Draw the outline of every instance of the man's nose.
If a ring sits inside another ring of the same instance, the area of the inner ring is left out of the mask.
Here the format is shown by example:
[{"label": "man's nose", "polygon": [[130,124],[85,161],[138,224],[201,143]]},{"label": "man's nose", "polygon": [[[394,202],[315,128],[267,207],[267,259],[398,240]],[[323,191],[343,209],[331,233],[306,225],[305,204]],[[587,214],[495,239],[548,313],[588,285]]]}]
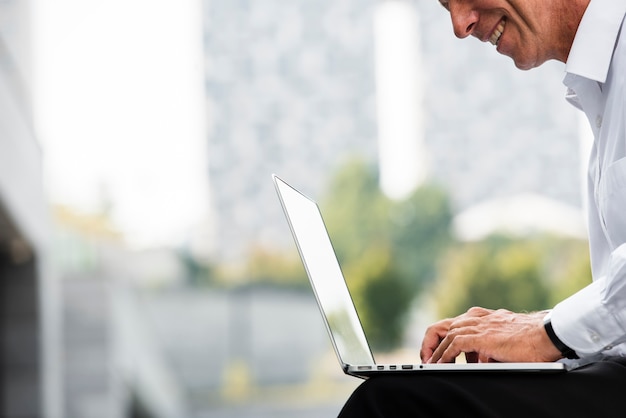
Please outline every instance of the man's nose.
[{"label": "man's nose", "polygon": [[479,19],[479,13],[466,5],[465,2],[451,2],[450,7],[450,12],[455,35],[459,38],[465,38],[472,34]]}]

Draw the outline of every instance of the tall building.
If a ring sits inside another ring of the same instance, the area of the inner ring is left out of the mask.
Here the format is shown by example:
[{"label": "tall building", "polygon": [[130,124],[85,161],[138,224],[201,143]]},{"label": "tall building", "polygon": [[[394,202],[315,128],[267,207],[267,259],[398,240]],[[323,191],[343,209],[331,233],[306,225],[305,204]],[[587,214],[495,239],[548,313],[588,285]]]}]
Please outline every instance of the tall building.
[{"label": "tall building", "polygon": [[209,101],[209,151],[212,200],[216,218],[219,257],[230,259],[239,256],[255,243],[288,242],[284,221],[269,176],[275,172],[298,184],[310,193],[318,194],[332,172],[348,155],[359,154],[372,161],[376,156],[375,97],[371,9],[376,0],[257,1],[207,0],[205,4],[206,89]]},{"label": "tall building", "polygon": [[[243,1],[205,0],[206,89],[209,101],[209,169],[219,257],[238,257],[253,244],[292,245],[269,176],[275,171],[317,198],[334,169],[350,155],[357,154],[373,164],[378,161],[378,141],[383,139],[376,104],[384,99],[377,89],[375,58],[374,12],[381,3],[402,3],[402,7],[415,9],[416,49],[421,57],[413,66],[420,91],[409,106],[422,109],[415,135],[424,135],[419,147],[407,148],[408,160],[423,161],[425,172],[407,173],[409,177],[425,176],[449,189],[455,210],[461,211],[487,199],[525,193],[537,193],[573,206],[580,206],[578,125],[575,113],[563,100],[562,63],[551,63],[526,73],[516,69],[509,58],[499,55],[492,46],[473,39],[458,40],[454,36],[448,13],[435,2],[328,0],[299,0],[286,3],[273,0]],[[384,104],[392,117],[405,110],[404,102],[391,100]],[[378,56],[390,51],[379,49]],[[414,88],[405,80],[406,89]]]}]

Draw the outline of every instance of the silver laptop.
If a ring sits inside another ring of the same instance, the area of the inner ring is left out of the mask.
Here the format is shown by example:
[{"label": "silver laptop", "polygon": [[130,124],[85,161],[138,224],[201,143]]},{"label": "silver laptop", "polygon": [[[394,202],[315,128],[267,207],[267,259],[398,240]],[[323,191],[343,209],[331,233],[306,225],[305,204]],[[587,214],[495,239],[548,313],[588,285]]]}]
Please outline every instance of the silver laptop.
[{"label": "silver laptop", "polygon": [[382,373],[404,373],[466,371],[545,372],[554,372],[566,370],[565,364],[559,362],[541,363],[458,363],[436,364],[376,364],[341,270],[317,203],[306,196],[274,174],[273,179],[284,211],[301,258],[308,276],[333,346],[343,371],[347,374],[363,378]]}]

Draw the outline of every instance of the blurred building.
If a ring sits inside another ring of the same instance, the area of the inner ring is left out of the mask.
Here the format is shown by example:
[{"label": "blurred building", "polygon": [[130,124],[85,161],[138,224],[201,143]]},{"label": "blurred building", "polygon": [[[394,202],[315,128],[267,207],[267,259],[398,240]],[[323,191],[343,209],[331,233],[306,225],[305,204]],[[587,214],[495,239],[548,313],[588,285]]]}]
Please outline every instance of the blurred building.
[{"label": "blurred building", "polygon": [[0,329],[2,333],[0,355],[2,401],[0,405],[0,417],[62,417],[62,400],[60,380],[61,358],[59,348],[58,295],[48,267],[47,247],[49,236],[49,229],[42,174],[42,152],[33,130],[31,100],[31,51],[30,22],[31,2],[27,0],[0,1],[0,288]]},{"label": "blurred building", "polygon": [[253,244],[289,243],[288,230],[276,230],[285,225],[269,176],[274,172],[296,183],[309,192],[317,194],[335,169],[350,155],[359,154],[368,160],[376,159],[375,95],[371,12],[376,0],[345,0],[291,1],[261,0],[257,1],[205,0],[206,87],[209,104],[209,150],[212,203],[216,218],[218,254],[223,260],[240,256]]},{"label": "blurred building", "polygon": [[[211,190],[217,237],[217,252],[222,260],[242,256],[252,244],[291,243],[269,176],[274,171],[315,197],[320,196],[334,170],[350,156],[357,155],[373,164],[377,164],[379,135],[377,113],[378,92],[375,68],[374,16],[382,1],[335,0],[279,2],[275,0],[242,1],[205,0],[206,89],[209,102],[209,149]],[[410,100],[411,107],[422,108],[421,123],[415,130],[423,139],[414,152],[428,154],[413,157],[427,167],[427,173],[407,174],[410,178],[426,176],[448,188],[457,212],[492,198],[506,198],[522,193],[534,193],[580,209],[580,164],[578,122],[574,110],[564,101],[563,64],[552,62],[529,72],[518,71],[509,58],[499,55],[492,46],[473,39],[458,40],[453,34],[449,16],[436,2],[410,2],[387,0],[415,8],[418,52],[419,103]],[[384,104],[392,117],[405,108],[402,101]]]},{"label": "blurred building", "polygon": [[[181,418],[186,416],[185,404],[180,387],[163,358],[161,345],[156,344],[137,301],[137,287],[171,283],[180,278],[180,266],[176,265],[174,251],[155,251],[151,258],[147,251],[136,253],[127,249],[122,234],[112,226],[106,215],[80,213],[66,207],[56,206],[53,211],[54,228],[53,233],[54,247],[51,253],[52,263],[57,274],[62,299],[61,318],[63,329],[63,375],[64,418],[120,418],[124,417],[143,418]],[[151,259],[161,269],[156,276],[154,268],[145,268]]]},{"label": "blurred building", "polygon": [[[81,214],[63,207],[54,207],[54,264],[58,272],[62,296],[63,352],[63,392],[66,418],[152,418],[301,416],[300,412],[318,416],[335,415],[358,380],[343,375],[334,357],[316,304],[309,294],[269,288],[222,289],[186,286],[185,272],[175,260],[176,252],[163,249],[137,252],[127,250],[121,237],[103,216]],[[321,410],[330,410],[332,413],[314,415]],[[263,408],[270,408],[269,412],[259,412]]]}]

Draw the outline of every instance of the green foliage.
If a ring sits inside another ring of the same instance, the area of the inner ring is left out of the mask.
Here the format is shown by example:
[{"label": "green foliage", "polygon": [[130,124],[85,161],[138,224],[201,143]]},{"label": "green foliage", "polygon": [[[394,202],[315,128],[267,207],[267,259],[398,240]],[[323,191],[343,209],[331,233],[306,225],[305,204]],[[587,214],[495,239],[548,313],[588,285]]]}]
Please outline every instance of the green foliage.
[{"label": "green foliage", "polygon": [[504,308],[514,311],[532,311],[545,309],[577,290],[589,282],[589,266],[586,246],[581,242],[548,237],[529,239],[510,239],[503,237],[493,237],[485,241],[457,246],[441,259],[440,271],[435,292],[439,308],[439,315],[443,317],[455,316],[474,306],[481,306],[489,308]]},{"label": "green foliage", "polygon": [[338,256],[342,263],[360,260],[372,246],[386,247],[401,279],[412,291],[417,291],[422,283],[430,281],[435,273],[436,260],[443,249],[447,248],[452,241],[450,230],[452,214],[447,194],[440,188],[428,184],[419,188],[404,201],[391,201],[380,190],[376,171],[359,160],[352,160],[340,169],[332,181],[323,205],[324,216]]},{"label": "green foliage", "polygon": [[447,194],[441,189],[433,185],[424,185],[414,192],[407,200],[395,203],[390,208],[390,228],[392,249],[394,261],[407,285],[414,290],[418,290],[420,286],[431,281],[434,277],[436,269],[436,261],[443,250],[447,248],[452,242],[450,231],[450,226],[452,219],[452,214]]},{"label": "green foliage", "polygon": [[372,247],[359,262],[350,263],[346,271],[347,276],[358,279],[358,281],[352,280],[351,292],[362,323],[374,350],[390,350],[401,344],[405,323],[406,314],[413,298],[413,293],[391,262],[388,250]]},{"label": "green foliage", "polygon": [[554,252],[549,266],[552,279],[551,284],[550,305],[553,306],[564,299],[570,296],[591,283],[591,266],[588,247],[588,243],[585,241],[573,240],[563,243],[559,250]]},{"label": "green foliage", "polygon": [[387,219],[389,211],[390,202],[380,191],[376,172],[359,160],[352,160],[342,167],[332,179],[326,196],[321,203],[326,224],[332,239],[334,247],[338,257],[342,262],[361,259],[372,244],[385,245],[390,242],[389,229]]},{"label": "green foliage", "polygon": [[332,180],[327,197],[323,200],[323,213],[337,254],[346,273],[346,277],[367,334],[376,349],[385,350],[395,348],[402,340],[405,316],[415,295],[422,285],[432,279],[438,255],[451,241],[449,227],[452,217],[446,193],[433,186],[423,186],[404,201],[392,201],[381,192],[376,171],[359,160],[353,160],[343,166]]}]

